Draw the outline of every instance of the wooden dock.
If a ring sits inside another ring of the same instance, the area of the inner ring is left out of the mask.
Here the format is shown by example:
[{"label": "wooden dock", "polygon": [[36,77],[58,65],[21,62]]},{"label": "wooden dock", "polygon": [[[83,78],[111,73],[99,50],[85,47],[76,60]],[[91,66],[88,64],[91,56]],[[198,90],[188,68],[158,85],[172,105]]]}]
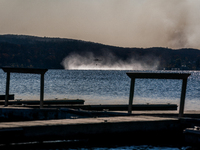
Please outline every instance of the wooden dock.
[{"label": "wooden dock", "polygon": [[[13,114],[21,116],[26,115],[30,117],[30,119],[32,114],[34,117],[39,116],[41,120],[33,120],[29,121],[23,120],[9,121],[5,122],[0,122],[0,144],[18,143],[31,142],[35,142],[61,140],[81,140],[85,139],[95,141],[107,142],[107,141],[115,143],[118,141],[129,141],[133,144],[153,144],[154,142],[158,143],[169,144],[184,144],[184,139],[183,130],[187,128],[200,125],[200,111],[187,111],[183,114],[185,118],[178,118],[178,111],[133,111],[132,114],[125,113],[119,112],[106,112],[84,111],[65,109],[58,110],[54,109],[38,109],[9,107],[1,108],[0,114],[5,115],[3,112],[7,111]],[[62,115],[69,119],[60,119],[54,117],[58,117]],[[9,113],[7,113],[9,118],[18,118],[14,116],[9,116]],[[15,113],[11,111],[16,110]],[[43,118],[47,116],[50,118]]]},{"label": "wooden dock", "polygon": [[180,135],[180,126],[179,119],[175,118],[169,118],[146,116],[126,116],[122,117],[113,117],[91,118],[68,119],[54,120],[28,121],[16,122],[4,122],[0,123],[0,143],[7,143],[24,142],[37,141],[60,140],[74,140],[85,139],[90,138],[88,139],[103,138],[113,138],[108,140],[117,139],[113,137],[116,137],[121,140],[124,138],[131,137],[131,139],[137,141],[142,138],[144,141],[147,137],[155,140],[156,137],[157,141],[159,139],[164,141],[167,135],[171,134],[172,138],[175,136]]}]

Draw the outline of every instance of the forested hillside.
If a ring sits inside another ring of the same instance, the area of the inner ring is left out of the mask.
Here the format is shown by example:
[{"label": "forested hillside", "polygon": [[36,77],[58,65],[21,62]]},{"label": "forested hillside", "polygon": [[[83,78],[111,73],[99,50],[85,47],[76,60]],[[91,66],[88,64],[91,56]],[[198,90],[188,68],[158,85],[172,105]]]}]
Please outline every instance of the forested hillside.
[{"label": "forested hillside", "polygon": [[125,48],[105,45],[97,43],[81,41],[79,40],[65,39],[57,38],[39,37],[19,35],[0,35],[0,67],[4,66],[19,67],[41,68],[56,69],[63,69],[62,61],[68,56],[73,54],[77,54],[82,56],[87,57],[87,55],[92,53],[95,59],[94,64],[99,58],[103,59],[106,55],[108,60],[110,56],[106,54],[112,54],[116,59],[109,60],[114,63],[117,61],[129,62],[131,60],[138,62],[145,63],[149,65],[154,64],[156,59],[159,63],[156,69],[171,69],[178,68],[182,69],[199,70],[200,68],[200,51],[196,49],[184,49],[174,50],[167,48],[158,47],[146,48]]}]

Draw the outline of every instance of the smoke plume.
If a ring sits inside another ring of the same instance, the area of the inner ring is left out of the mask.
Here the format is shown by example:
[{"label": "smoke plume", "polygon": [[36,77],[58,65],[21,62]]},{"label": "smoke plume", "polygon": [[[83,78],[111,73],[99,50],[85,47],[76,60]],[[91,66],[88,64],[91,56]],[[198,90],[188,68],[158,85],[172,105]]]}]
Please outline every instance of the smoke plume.
[{"label": "smoke plume", "polygon": [[199,43],[200,35],[200,8],[199,10],[200,0],[98,0],[100,1],[89,0],[34,0],[25,1],[27,0],[0,0],[0,34],[25,34],[43,36],[71,38],[117,46],[128,47],[159,47],[182,48],[200,48],[200,41]]},{"label": "smoke plume", "polygon": [[100,57],[96,57],[92,54],[94,53],[87,53],[83,56],[84,55],[74,54],[71,54],[65,58],[62,62],[62,66],[63,65],[65,69],[87,70],[155,70],[157,69],[159,65],[159,61],[155,60],[149,64],[144,61],[135,61],[135,60],[130,58],[127,60],[122,60],[115,56],[111,53],[106,53],[102,56]]}]

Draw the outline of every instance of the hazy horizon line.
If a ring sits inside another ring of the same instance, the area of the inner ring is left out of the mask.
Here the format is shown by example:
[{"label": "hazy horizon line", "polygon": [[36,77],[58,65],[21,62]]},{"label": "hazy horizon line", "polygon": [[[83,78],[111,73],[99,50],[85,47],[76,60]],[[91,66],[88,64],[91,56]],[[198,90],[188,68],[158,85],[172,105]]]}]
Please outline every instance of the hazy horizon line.
[{"label": "hazy horizon line", "polygon": [[97,44],[101,44],[102,45],[115,47],[124,48],[131,48],[129,49],[134,48],[144,49],[153,48],[164,48],[174,50],[189,49],[193,49],[200,50],[200,49],[196,48],[189,47],[187,48],[184,47],[180,48],[174,48],[162,46],[158,46],[144,47],[128,47],[127,45],[127,47],[115,45],[107,44],[102,43],[93,41],[78,39],[65,37],[53,36],[44,36],[40,35],[26,34],[8,33],[6,34],[0,34],[0,36],[22,36],[33,37],[42,38],[57,39],[69,40],[73,40],[85,42],[89,42]]}]

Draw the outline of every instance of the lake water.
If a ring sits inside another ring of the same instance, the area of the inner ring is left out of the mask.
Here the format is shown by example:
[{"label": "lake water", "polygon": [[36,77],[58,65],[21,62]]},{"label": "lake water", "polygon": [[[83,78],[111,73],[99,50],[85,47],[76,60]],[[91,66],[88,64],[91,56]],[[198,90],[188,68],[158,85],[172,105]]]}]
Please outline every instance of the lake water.
[{"label": "lake water", "polygon": [[[130,78],[126,74],[126,72],[133,72],[135,71],[103,70],[48,70],[45,75],[45,81],[44,98],[47,99],[61,98],[72,99],[84,99],[86,104],[128,104],[129,97],[130,83]],[[135,88],[134,102],[132,102],[136,104],[153,103],[170,103],[179,104],[181,92],[182,80],[174,80],[152,79],[136,79]],[[40,99],[40,75],[34,74],[25,74],[11,73],[10,88],[10,93],[15,94],[15,99]],[[200,96],[200,71],[183,71],[187,73],[191,73],[191,75],[188,79],[185,109],[188,110],[200,110],[199,100]],[[0,94],[5,94],[6,74],[0,69]],[[162,71],[152,71],[155,72],[164,72]],[[153,72],[151,71],[142,71],[145,72]]]}]

